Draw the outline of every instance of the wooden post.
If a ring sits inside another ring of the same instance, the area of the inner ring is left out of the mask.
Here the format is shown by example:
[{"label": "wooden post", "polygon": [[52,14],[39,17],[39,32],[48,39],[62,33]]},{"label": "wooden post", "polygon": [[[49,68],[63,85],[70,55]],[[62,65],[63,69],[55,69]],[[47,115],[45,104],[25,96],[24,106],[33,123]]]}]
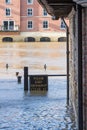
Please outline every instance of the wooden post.
[{"label": "wooden post", "polygon": [[78,130],[83,130],[83,93],[82,78],[82,7],[79,5],[77,5],[77,29],[78,27],[77,33],[78,39],[77,37],[78,47]]},{"label": "wooden post", "polygon": [[17,76],[18,82],[19,83],[21,83],[21,80],[22,76]]},{"label": "wooden post", "polygon": [[27,91],[28,91],[28,67],[24,67],[24,90]]},{"label": "wooden post", "polygon": [[16,72],[16,76],[20,75],[19,74],[19,72]]},{"label": "wooden post", "polygon": [[69,30],[67,26],[66,32],[67,34],[66,33],[67,37],[67,41],[66,45],[67,53],[67,103],[69,106]]}]

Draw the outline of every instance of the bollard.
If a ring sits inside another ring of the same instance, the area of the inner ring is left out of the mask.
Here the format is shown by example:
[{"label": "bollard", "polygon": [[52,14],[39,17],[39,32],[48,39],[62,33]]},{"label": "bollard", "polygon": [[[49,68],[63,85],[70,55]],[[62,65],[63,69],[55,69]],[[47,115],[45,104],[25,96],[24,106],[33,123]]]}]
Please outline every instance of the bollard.
[{"label": "bollard", "polygon": [[21,80],[22,76],[18,76],[17,79],[18,79],[18,83],[21,83]]},{"label": "bollard", "polygon": [[19,72],[16,72],[16,76],[20,75],[19,74]]},{"label": "bollard", "polygon": [[45,63],[44,66],[45,72],[47,68],[47,65]]},{"label": "bollard", "polygon": [[24,67],[24,90],[27,91],[28,91],[28,67]]},{"label": "bollard", "polygon": [[6,68],[7,70],[9,66],[7,65],[9,64],[6,64]]}]

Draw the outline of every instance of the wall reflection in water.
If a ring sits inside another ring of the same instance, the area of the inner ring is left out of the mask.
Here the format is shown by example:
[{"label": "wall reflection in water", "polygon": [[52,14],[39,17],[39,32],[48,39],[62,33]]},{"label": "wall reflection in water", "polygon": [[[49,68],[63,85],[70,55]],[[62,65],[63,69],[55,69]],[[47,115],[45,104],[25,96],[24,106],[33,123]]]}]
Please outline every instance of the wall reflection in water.
[{"label": "wall reflection in water", "polygon": [[[35,43],[37,42],[31,43],[27,43],[28,42],[24,43],[0,43],[0,76],[3,75],[3,76],[5,75],[6,76],[5,66],[8,62],[9,67],[8,74],[14,76],[14,74],[13,73],[19,70],[22,74],[23,72],[23,68],[24,66],[28,66],[29,68],[29,72],[30,74],[37,73],[49,73],[54,74],[52,73],[62,74],[66,73],[66,43],[60,43],[56,42],[50,43],[52,42],[46,43],[47,42],[43,43],[41,42]],[[44,64],[48,65],[47,66],[47,72],[44,71]]]}]

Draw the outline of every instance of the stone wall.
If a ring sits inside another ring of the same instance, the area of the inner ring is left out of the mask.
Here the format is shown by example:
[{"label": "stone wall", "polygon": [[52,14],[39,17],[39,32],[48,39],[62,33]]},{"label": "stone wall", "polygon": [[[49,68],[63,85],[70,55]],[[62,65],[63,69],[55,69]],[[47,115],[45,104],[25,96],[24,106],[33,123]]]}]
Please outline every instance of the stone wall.
[{"label": "stone wall", "polygon": [[77,25],[76,18],[76,14],[71,14],[70,18],[69,16],[70,22],[70,31],[69,29],[70,35],[70,68],[69,66],[70,70],[69,68],[70,74],[70,81],[69,85],[70,89],[70,102],[72,105],[73,106],[76,118],[77,123],[78,121],[78,53],[77,49],[78,51],[77,40],[76,42],[77,38],[77,32],[76,34],[77,30]]},{"label": "stone wall", "polygon": [[[81,87],[79,86],[78,85],[78,45],[79,41],[77,40],[78,38],[78,31],[77,33],[78,29],[77,27],[78,22],[77,17],[77,10],[74,15],[71,15],[70,20],[70,101],[73,106],[75,113],[77,121],[77,126],[78,124],[78,87]],[[87,8],[82,8],[82,86],[83,92],[82,90],[83,98],[83,130],[87,130]]]}]

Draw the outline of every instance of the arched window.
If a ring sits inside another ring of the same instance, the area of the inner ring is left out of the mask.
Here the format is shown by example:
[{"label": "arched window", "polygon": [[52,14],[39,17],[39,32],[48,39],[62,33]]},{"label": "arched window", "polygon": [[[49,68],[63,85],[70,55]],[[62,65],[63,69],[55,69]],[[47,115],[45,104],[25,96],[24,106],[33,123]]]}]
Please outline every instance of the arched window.
[{"label": "arched window", "polygon": [[4,42],[13,42],[13,38],[9,37],[5,37],[1,40]]},{"label": "arched window", "polygon": [[66,42],[66,37],[59,37],[58,40],[58,42]]},{"label": "arched window", "polygon": [[35,38],[31,37],[26,37],[24,40],[24,42],[35,42]]},{"label": "arched window", "polygon": [[50,42],[51,41],[49,37],[43,37],[39,39],[41,40],[39,41],[44,42]]}]

